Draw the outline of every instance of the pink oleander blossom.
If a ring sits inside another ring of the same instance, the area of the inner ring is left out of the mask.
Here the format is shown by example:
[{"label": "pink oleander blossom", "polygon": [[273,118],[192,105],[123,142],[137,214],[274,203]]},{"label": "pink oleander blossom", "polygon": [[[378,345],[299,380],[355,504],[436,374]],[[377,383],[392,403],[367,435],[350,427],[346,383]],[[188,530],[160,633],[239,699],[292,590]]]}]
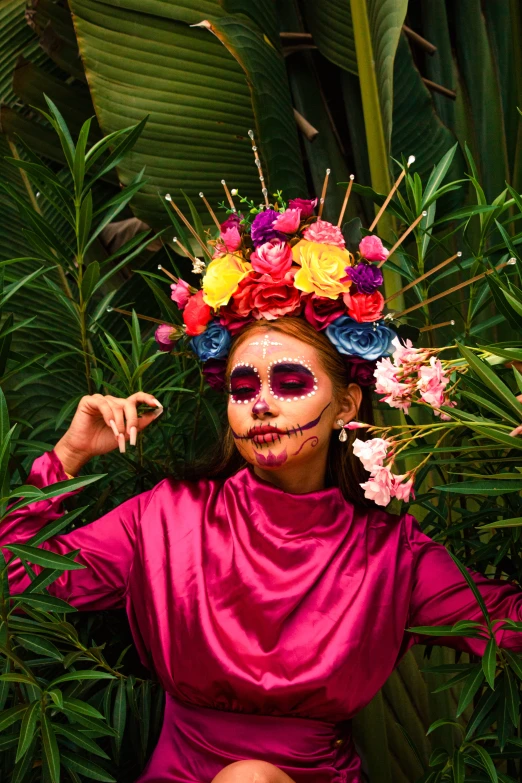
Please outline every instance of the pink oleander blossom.
[{"label": "pink oleander blossom", "polygon": [[439,408],[444,402],[446,396],[444,390],[449,382],[441,362],[436,357],[431,356],[429,365],[425,365],[419,368],[417,388],[423,401],[435,408]]},{"label": "pink oleander blossom", "polygon": [[301,219],[301,208],[295,208],[293,209],[288,209],[284,212],[279,214],[272,226],[279,231],[281,231],[286,234],[291,234],[297,231],[299,227]]},{"label": "pink oleander blossom", "polygon": [[362,239],[359,245],[359,251],[362,257],[369,261],[384,261],[388,258],[389,252],[383,245],[379,237],[370,234]]},{"label": "pink oleander blossom", "polygon": [[389,467],[377,467],[367,482],[365,482],[360,485],[364,490],[364,494],[367,499],[374,501],[377,505],[384,506],[388,505],[393,494],[394,488],[394,478]]},{"label": "pink oleander blossom", "polygon": [[[410,500],[410,496],[415,499],[415,494],[413,490],[413,486],[414,482],[413,478],[407,478],[408,474],[403,475],[393,475],[392,497],[396,497],[399,500],[407,502]],[[408,479],[405,482],[404,479]]]},{"label": "pink oleander blossom", "polygon": [[397,373],[397,369],[389,358],[385,357],[377,362],[374,374],[376,384],[375,389],[377,393],[382,394],[390,393],[394,391],[398,382]]},{"label": "pink oleander blossom", "polygon": [[171,285],[171,298],[177,305],[180,310],[184,309],[190,298],[191,294],[190,286],[183,279],[179,278],[177,283]]},{"label": "pink oleander blossom", "polygon": [[323,244],[333,245],[343,249],[345,248],[345,241],[340,228],[335,226],[327,221],[319,219],[308,226],[303,232],[303,236],[306,240]]},{"label": "pink oleander blossom", "polygon": [[419,349],[415,348],[410,340],[401,341],[399,337],[395,337],[392,342],[392,345],[396,348],[392,355],[393,360],[396,366],[408,363],[420,363],[426,359],[427,355],[427,351],[423,349]]},{"label": "pink oleander blossom", "polygon": [[382,467],[384,459],[386,458],[390,445],[389,441],[379,438],[375,438],[364,441],[355,438],[352,448],[354,455],[360,459],[365,469],[371,473],[376,469]]}]

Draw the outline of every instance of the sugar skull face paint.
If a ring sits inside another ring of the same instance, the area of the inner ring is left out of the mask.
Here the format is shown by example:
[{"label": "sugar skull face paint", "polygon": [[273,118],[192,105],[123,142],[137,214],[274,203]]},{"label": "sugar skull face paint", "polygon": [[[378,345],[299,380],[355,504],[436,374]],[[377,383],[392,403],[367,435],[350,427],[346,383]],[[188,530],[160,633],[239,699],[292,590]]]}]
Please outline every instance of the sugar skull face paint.
[{"label": "sugar skull face paint", "polygon": [[231,402],[248,404],[256,400],[259,396],[261,388],[261,380],[257,368],[253,365],[248,363],[240,362],[233,369],[230,378],[230,382],[229,389]]},{"label": "sugar skull face paint", "polygon": [[311,478],[320,484],[324,479],[330,441],[340,413],[332,382],[321,360],[320,354],[313,346],[292,336],[278,332],[264,330],[253,333],[233,350],[229,379],[229,391],[228,418],[233,439],[240,454],[261,478],[277,473],[279,482],[287,475],[293,482],[302,466],[303,472],[303,486],[308,486]]},{"label": "sugar skull face paint", "polygon": [[318,387],[317,379],[310,366],[300,357],[294,359],[284,357],[269,364],[269,388],[275,399],[290,400],[298,400],[315,395]]}]

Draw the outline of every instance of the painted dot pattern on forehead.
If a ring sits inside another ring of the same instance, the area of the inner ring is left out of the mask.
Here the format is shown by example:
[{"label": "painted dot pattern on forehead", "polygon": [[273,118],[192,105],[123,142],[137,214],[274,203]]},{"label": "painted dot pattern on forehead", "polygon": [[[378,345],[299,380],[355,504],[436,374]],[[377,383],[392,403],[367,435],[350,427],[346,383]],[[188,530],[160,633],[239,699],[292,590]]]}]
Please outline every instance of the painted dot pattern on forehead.
[{"label": "painted dot pattern on forehead", "polygon": [[262,357],[266,358],[267,353],[271,353],[276,350],[277,350],[277,346],[281,346],[284,345],[280,342],[270,340],[269,334],[263,336],[262,340],[254,341],[248,344],[251,346],[262,347]]}]

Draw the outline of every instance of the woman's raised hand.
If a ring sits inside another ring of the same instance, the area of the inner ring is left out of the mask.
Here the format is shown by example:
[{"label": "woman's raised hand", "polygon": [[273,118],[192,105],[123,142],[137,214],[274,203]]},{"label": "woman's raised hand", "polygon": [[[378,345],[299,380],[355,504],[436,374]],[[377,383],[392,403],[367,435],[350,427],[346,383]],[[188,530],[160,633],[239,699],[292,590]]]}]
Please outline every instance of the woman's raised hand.
[{"label": "woman's raised hand", "polygon": [[[95,456],[107,453],[119,447],[120,452],[124,452],[126,440],[132,446],[136,445],[137,432],[145,428],[163,412],[162,404],[150,394],[143,392],[137,392],[127,398],[120,398],[109,395],[96,394],[84,396],[80,401],[68,430],[54,448],[67,473],[76,475],[82,466]],[[138,416],[137,408],[138,404],[146,404],[156,409]]]}]

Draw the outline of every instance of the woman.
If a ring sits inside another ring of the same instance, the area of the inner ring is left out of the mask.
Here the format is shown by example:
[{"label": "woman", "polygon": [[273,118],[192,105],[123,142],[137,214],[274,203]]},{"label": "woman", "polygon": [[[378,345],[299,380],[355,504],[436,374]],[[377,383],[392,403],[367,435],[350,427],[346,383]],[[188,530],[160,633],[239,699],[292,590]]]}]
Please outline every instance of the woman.
[{"label": "woman", "polygon": [[[405,631],[409,627],[483,619],[473,595],[445,548],[424,535],[411,515],[396,516],[349,500],[359,483],[351,467],[350,444],[338,441],[342,427],[357,416],[364,399],[360,386],[349,382],[345,362],[325,335],[297,317],[270,322],[256,321],[235,337],[227,362],[229,432],[223,445],[225,478],[180,483],[168,478],[84,528],[51,539],[44,546],[58,553],[81,549],[77,559],[86,569],[66,572],[52,587],[53,593],[81,609],[126,608],[141,659],[153,666],[168,696],[161,738],[139,783],[244,783],[355,783],[362,780],[360,762],[350,737],[348,720],[373,698],[408,648],[423,639]],[[160,404],[150,395],[138,392],[126,400],[98,395],[82,398],[70,427],[55,449],[36,460],[28,482],[41,487],[77,474],[90,458],[136,442],[136,433],[149,425],[160,411],[137,418],[137,403]],[[26,542],[40,527],[59,516],[60,498],[35,503],[12,515],[2,528],[2,543]],[[514,586],[473,574],[493,618],[521,619],[522,596]],[[484,652],[484,641],[454,637],[434,640],[476,654]],[[522,635],[499,630],[500,645],[522,652]],[[12,590],[23,590],[28,580],[21,565],[14,565],[10,575]],[[231,471],[232,447],[239,453],[244,467]]]}]

